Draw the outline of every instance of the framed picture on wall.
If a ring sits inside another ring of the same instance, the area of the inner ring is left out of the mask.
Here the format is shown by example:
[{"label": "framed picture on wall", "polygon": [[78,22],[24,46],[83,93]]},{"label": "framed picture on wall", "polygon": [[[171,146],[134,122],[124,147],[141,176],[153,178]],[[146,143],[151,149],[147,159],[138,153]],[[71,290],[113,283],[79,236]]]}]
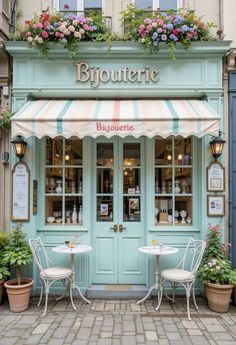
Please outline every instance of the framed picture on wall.
[{"label": "framed picture on wall", "polygon": [[219,191],[223,192],[225,189],[225,169],[222,165],[222,164],[217,161],[215,161],[211,163],[207,169],[207,190],[211,192],[215,191],[215,192]]},{"label": "framed picture on wall", "polygon": [[225,196],[223,195],[208,195],[207,198],[207,210],[208,216],[224,216],[225,212]]}]

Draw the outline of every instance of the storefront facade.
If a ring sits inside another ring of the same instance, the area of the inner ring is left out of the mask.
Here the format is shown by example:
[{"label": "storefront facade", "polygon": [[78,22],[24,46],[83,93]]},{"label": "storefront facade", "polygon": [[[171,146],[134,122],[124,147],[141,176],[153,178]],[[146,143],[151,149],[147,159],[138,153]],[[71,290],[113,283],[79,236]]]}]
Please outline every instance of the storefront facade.
[{"label": "storefront facade", "polygon": [[[93,251],[87,256],[81,256],[77,263],[78,283],[84,290],[96,284],[131,285],[149,286],[154,281],[154,261],[137,252],[139,247],[151,243],[152,239],[180,248],[179,254],[162,261],[163,267],[176,264],[190,236],[198,239],[205,238],[209,223],[220,223],[224,229],[224,216],[209,217],[207,190],[206,179],[206,169],[213,160],[209,145],[212,136],[217,136],[219,129],[224,130],[222,87],[222,58],[228,49],[228,42],[195,43],[189,52],[178,46],[176,62],[170,59],[165,48],[157,54],[143,54],[143,49],[137,44],[127,42],[113,43],[111,55],[107,55],[107,48],[104,44],[90,43],[81,44],[77,61],[74,65],[61,47],[51,47],[52,60],[45,60],[21,42],[7,42],[7,50],[13,57],[14,80],[13,85],[13,110],[17,112],[12,121],[12,136],[21,135],[27,140],[27,150],[24,159],[30,171],[30,199],[29,220],[23,223],[24,231],[31,237],[40,236],[53,257],[51,248],[57,244],[62,244],[68,239],[93,246]],[[36,270],[33,274],[36,279],[35,292],[40,287]],[[66,257],[56,256],[57,261],[66,264]],[[55,292],[61,288],[56,286]]]}]

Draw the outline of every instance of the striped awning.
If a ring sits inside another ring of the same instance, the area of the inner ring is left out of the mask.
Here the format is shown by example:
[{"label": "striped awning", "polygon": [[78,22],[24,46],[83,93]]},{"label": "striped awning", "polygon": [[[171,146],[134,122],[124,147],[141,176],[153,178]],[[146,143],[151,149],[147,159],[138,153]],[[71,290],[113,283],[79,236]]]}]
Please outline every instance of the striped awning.
[{"label": "striped awning", "polygon": [[158,135],[162,137],[167,137],[171,135],[179,135],[185,137],[192,135],[199,137],[209,134],[214,136],[218,135],[219,129],[219,122],[221,118],[209,105],[206,101],[198,100],[37,100],[26,103],[12,118],[12,136],[21,135],[26,138],[31,136],[35,136],[39,138],[46,136],[52,137],[61,136],[68,138],[74,136],[81,138],[88,136],[95,138],[102,135],[108,138],[117,135],[121,137],[125,137],[131,135],[135,137],[146,136],[150,138]]}]

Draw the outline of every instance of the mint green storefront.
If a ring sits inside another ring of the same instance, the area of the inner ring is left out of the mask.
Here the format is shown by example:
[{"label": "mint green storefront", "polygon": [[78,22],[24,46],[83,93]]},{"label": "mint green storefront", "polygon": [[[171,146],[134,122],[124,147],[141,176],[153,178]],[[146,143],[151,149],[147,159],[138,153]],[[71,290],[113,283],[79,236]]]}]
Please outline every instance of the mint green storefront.
[{"label": "mint green storefront", "polygon": [[[137,248],[151,243],[152,239],[177,247],[180,253],[161,259],[161,267],[169,267],[176,264],[190,236],[200,240],[206,237],[208,223],[220,223],[224,230],[225,217],[209,217],[207,211],[207,194],[206,169],[213,160],[209,146],[211,135],[216,135],[219,129],[224,130],[222,71],[222,58],[228,50],[228,42],[195,43],[187,53],[182,47],[177,47],[177,61],[170,60],[165,47],[157,54],[144,54],[141,46],[135,43],[127,42],[113,43],[111,55],[107,55],[106,45],[96,43],[84,43],[80,46],[77,64],[72,63],[64,49],[53,45],[50,54],[52,60],[41,59],[36,50],[29,49],[23,42],[7,42],[6,47],[13,58],[13,92],[12,102],[13,110],[17,112],[12,122],[12,135],[24,135],[28,145],[24,159],[30,170],[30,220],[23,223],[23,228],[30,238],[40,236],[47,247],[50,256],[59,264],[69,266],[69,258],[53,253],[51,249],[68,239],[79,243],[92,245],[93,249],[91,253],[76,258],[76,280],[84,292],[91,286],[104,285],[124,285],[150,286],[154,281],[154,260],[138,252]],[[38,181],[37,210],[33,209],[33,180]],[[32,266],[32,274],[35,279],[34,293],[39,291],[38,271]],[[56,285],[53,292],[58,293],[62,287]],[[12,166],[17,162],[12,154]],[[224,165],[224,156],[220,160]]]}]

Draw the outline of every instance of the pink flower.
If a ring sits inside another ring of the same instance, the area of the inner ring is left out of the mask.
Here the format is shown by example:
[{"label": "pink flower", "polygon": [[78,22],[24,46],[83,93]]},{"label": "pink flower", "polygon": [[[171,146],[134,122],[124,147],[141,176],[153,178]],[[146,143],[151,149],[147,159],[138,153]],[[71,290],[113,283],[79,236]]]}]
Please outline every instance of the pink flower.
[{"label": "pink flower", "polygon": [[55,37],[58,37],[56,38],[61,37],[61,35],[58,31],[56,32],[55,33]]},{"label": "pink flower", "polygon": [[42,23],[37,23],[37,28],[42,28],[42,26],[43,28]]},{"label": "pink flower", "polygon": [[145,38],[147,34],[144,32],[141,34],[142,39],[143,38]]},{"label": "pink flower", "polygon": [[48,38],[48,34],[45,30],[43,31],[42,32],[42,37],[44,38]]},{"label": "pink flower", "polygon": [[161,26],[163,26],[164,23],[162,19],[160,18],[159,18],[155,21]]},{"label": "pink flower", "polygon": [[37,29],[37,24],[33,24],[33,28],[36,29]]},{"label": "pink flower", "polygon": [[145,20],[144,18],[144,24],[151,24],[152,22],[150,18],[146,18]]},{"label": "pink flower", "polygon": [[64,9],[67,10],[69,9],[69,6],[66,2],[64,5]]},{"label": "pink flower", "polygon": [[220,270],[220,266],[217,265],[216,268],[216,270]]},{"label": "pink flower", "polygon": [[210,262],[208,262],[208,266],[210,266],[211,268],[212,264],[211,262]]},{"label": "pink flower", "polygon": [[146,29],[147,31],[151,31],[153,29],[152,25],[147,25]]},{"label": "pink flower", "polygon": [[37,41],[40,45],[41,44],[43,43],[43,38],[41,37],[39,37]]},{"label": "pink flower", "polygon": [[143,31],[145,28],[145,26],[143,24],[139,26],[139,29]]},{"label": "pink flower", "polygon": [[192,38],[193,37],[192,33],[187,32],[189,33],[186,34],[187,38]]},{"label": "pink flower", "polygon": [[86,24],[84,24],[83,27],[85,31],[90,31],[90,26]]},{"label": "pink flower", "polygon": [[29,26],[30,22],[30,20],[25,20],[25,26]]},{"label": "pink flower", "polygon": [[30,37],[32,35],[31,32],[27,32],[26,35],[28,37]]}]

